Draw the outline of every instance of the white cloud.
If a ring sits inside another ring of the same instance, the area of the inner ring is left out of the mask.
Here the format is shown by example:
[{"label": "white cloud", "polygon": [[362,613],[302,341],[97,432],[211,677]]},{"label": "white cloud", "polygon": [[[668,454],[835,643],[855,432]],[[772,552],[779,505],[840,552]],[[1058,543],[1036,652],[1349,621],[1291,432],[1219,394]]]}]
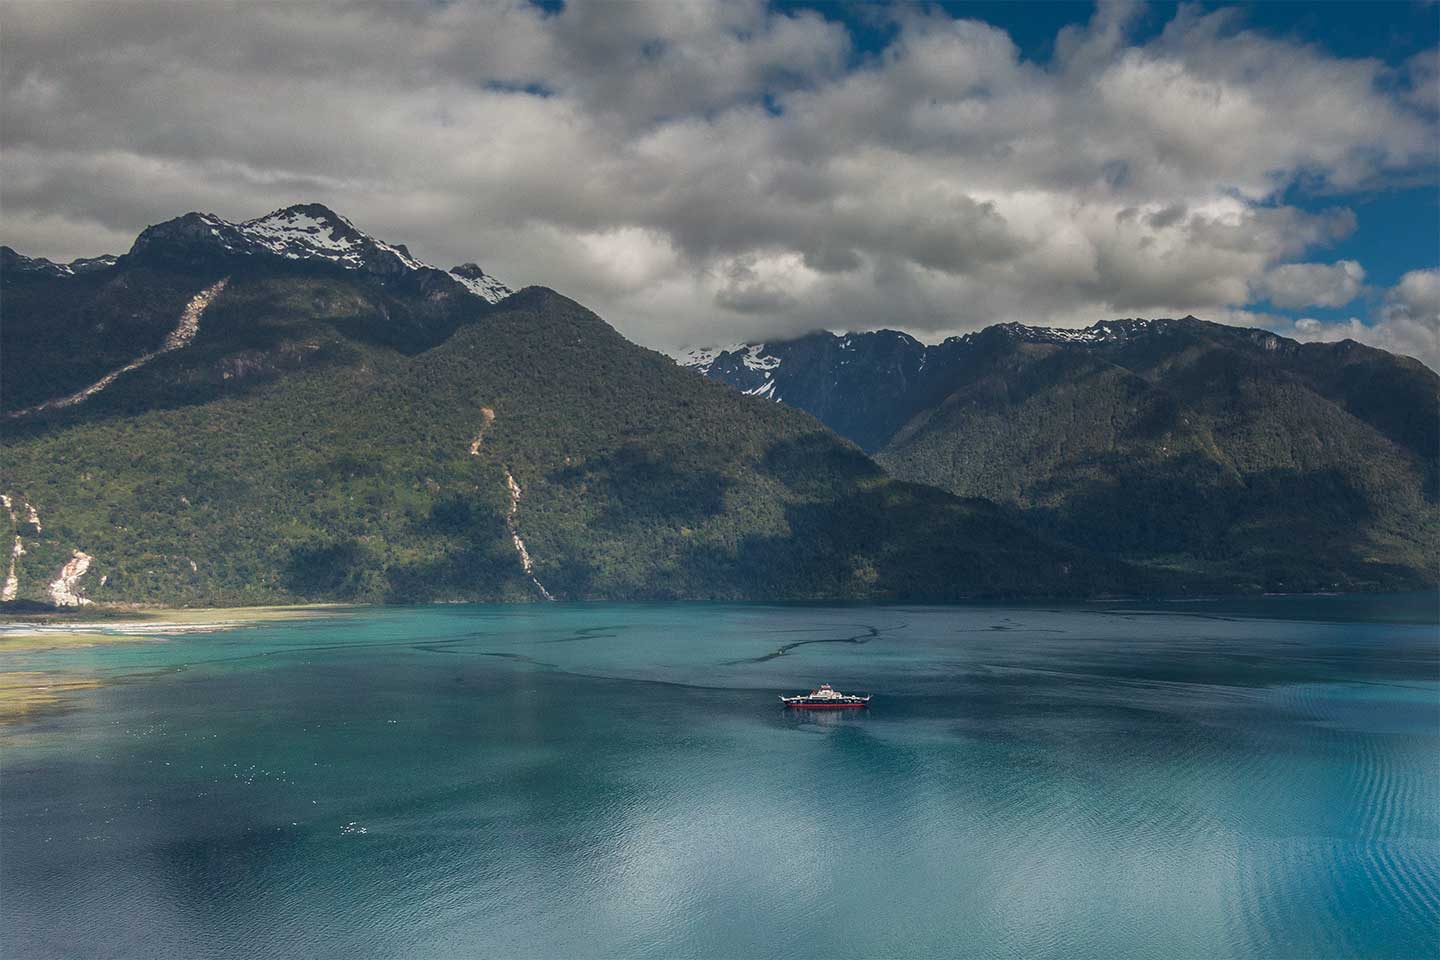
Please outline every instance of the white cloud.
[{"label": "white cloud", "polygon": [[1003,30],[929,10],[896,8],[894,43],[857,64],[844,28],[813,13],[780,14],[759,2],[604,4],[576,0],[554,14],[520,2],[419,5],[8,4],[0,48],[0,129],[4,129],[5,243],[54,259],[119,250],[144,226],[195,208],[243,219],[298,200],[327,202],[370,231],[443,265],[474,259],[510,284],[545,283],[591,306],[632,338],[654,346],[777,335],[812,328],[900,327],[935,336],[1008,320],[1071,325],[1121,315],[1236,314],[1264,295],[1277,305],[1340,305],[1362,291],[1360,265],[1301,262],[1355,226],[1348,209],[1307,212],[1282,202],[1288,188],[1347,189],[1433,172],[1437,119],[1429,86],[1435,58],[1420,56],[1398,74],[1375,60],[1334,58],[1315,47],[1242,29],[1232,14],[1181,10],[1158,38],[1139,46],[1128,39],[1135,5],[1103,4],[1090,26],[1061,33],[1052,65],[1027,62]]},{"label": "white cloud", "polygon": [[1406,273],[1387,296],[1387,311],[1391,316],[1402,315],[1435,319],[1440,313],[1440,269],[1421,269]]},{"label": "white cloud", "polygon": [[1341,307],[1355,300],[1361,293],[1365,276],[1364,268],[1355,260],[1341,260],[1333,264],[1311,263],[1289,263],[1273,268],[1253,286],[1257,299],[1267,299],[1276,306],[1282,308],[1298,308],[1310,306]]},{"label": "white cloud", "polygon": [[1433,370],[1440,371],[1440,267],[1407,272],[1397,285],[1386,292],[1383,301],[1367,323],[1354,316],[1341,323],[1327,323],[1314,318],[1300,318],[1289,331],[1281,323],[1265,324],[1278,332],[1288,333],[1302,340],[1332,342],[1349,338],[1377,348],[1419,359]]}]

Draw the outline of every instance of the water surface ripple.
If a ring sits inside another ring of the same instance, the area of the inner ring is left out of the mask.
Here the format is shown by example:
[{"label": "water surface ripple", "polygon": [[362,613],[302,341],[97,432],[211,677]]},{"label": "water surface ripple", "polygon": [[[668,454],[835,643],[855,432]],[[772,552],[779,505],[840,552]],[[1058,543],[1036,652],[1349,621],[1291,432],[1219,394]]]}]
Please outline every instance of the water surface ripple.
[{"label": "water surface ripple", "polygon": [[[1233,604],[1064,608],[596,604],[392,609],[150,641],[6,651],[2,669],[67,691],[0,730],[0,957],[931,957],[1419,957],[1440,954],[1440,650],[1430,602],[1399,598],[1281,598]],[[788,715],[775,698],[826,681],[876,697],[864,714]]]}]

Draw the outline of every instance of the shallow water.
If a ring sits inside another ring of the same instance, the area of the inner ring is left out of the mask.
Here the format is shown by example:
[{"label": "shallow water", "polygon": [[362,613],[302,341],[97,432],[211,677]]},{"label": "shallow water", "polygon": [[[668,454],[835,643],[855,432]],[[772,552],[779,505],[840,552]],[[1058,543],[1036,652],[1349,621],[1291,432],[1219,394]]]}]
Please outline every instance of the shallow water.
[{"label": "shallow water", "polygon": [[[98,680],[4,730],[0,791],[0,954],[6,957],[775,956],[1193,957],[1428,956],[1440,949],[1440,653],[1432,598],[1281,598],[1232,604],[1070,608],[679,605],[462,606],[357,611],[341,617],[139,642],[1,654],[4,668],[61,680]],[[789,715],[775,698],[823,682],[876,696],[865,713]]]}]

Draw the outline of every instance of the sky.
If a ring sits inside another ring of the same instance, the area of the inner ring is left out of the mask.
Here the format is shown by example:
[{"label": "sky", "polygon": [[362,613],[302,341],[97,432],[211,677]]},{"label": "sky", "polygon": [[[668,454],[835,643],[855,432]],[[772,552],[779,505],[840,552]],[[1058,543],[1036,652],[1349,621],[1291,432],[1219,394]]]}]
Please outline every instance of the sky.
[{"label": "sky", "polygon": [[443,267],[472,260],[513,287],[541,283],[584,303],[638,343],[664,349],[782,338],[813,330],[902,329],[928,342],[1003,321],[1075,327],[1114,317],[1199,316],[1311,340],[1352,339],[1440,363],[1440,7],[1418,2],[1209,4],[1059,3],[872,4],[678,0],[659,2],[301,4],[0,2],[0,243],[55,260],[125,251],[142,228],[195,209],[242,221],[296,202],[324,202],[366,231]]}]

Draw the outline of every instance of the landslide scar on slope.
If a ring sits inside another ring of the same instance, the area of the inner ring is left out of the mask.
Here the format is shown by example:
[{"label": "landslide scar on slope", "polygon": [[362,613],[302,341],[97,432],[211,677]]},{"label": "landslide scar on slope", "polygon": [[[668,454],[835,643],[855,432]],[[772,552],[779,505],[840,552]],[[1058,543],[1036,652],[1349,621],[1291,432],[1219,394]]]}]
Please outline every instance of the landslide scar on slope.
[{"label": "landslide scar on slope", "polygon": [[485,434],[493,423],[495,419],[495,413],[493,409],[487,406],[481,408],[482,422],[480,428],[470,444],[469,453],[473,456],[478,456]]},{"label": "landslide scar on slope", "polygon": [[[508,468],[504,470],[509,498],[509,504],[506,515],[506,525],[522,568],[542,597],[550,602],[555,599],[533,573],[534,564],[526,546],[518,531],[516,516],[523,491]],[[493,409],[487,406],[481,408],[482,422],[469,447],[470,456],[478,456],[486,433],[494,422],[496,416]]]},{"label": "landslide scar on slope", "polygon": [[226,277],[199,292],[187,303],[176,326],[158,349],[143,355],[81,390],[67,396],[46,401],[24,409],[6,414],[7,418],[15,418],[51,409],[66,408],[80,403],[111,385],[118,378],[147,364],[159,356],[186,346],[192,341],[198,332],[201,317],[215,297],[223,290],[230,278]]},{"label": "landslide scar on slope", "polygon": [[19,532],[18,516],[10,495],[0,494],[0,502],[8,514],[14,539],[9,561],[8,574],[0,591],[0,602],[9,602],[15,600],[18,595],[17,563],[19,558],[25,554],[22,538]]}]

